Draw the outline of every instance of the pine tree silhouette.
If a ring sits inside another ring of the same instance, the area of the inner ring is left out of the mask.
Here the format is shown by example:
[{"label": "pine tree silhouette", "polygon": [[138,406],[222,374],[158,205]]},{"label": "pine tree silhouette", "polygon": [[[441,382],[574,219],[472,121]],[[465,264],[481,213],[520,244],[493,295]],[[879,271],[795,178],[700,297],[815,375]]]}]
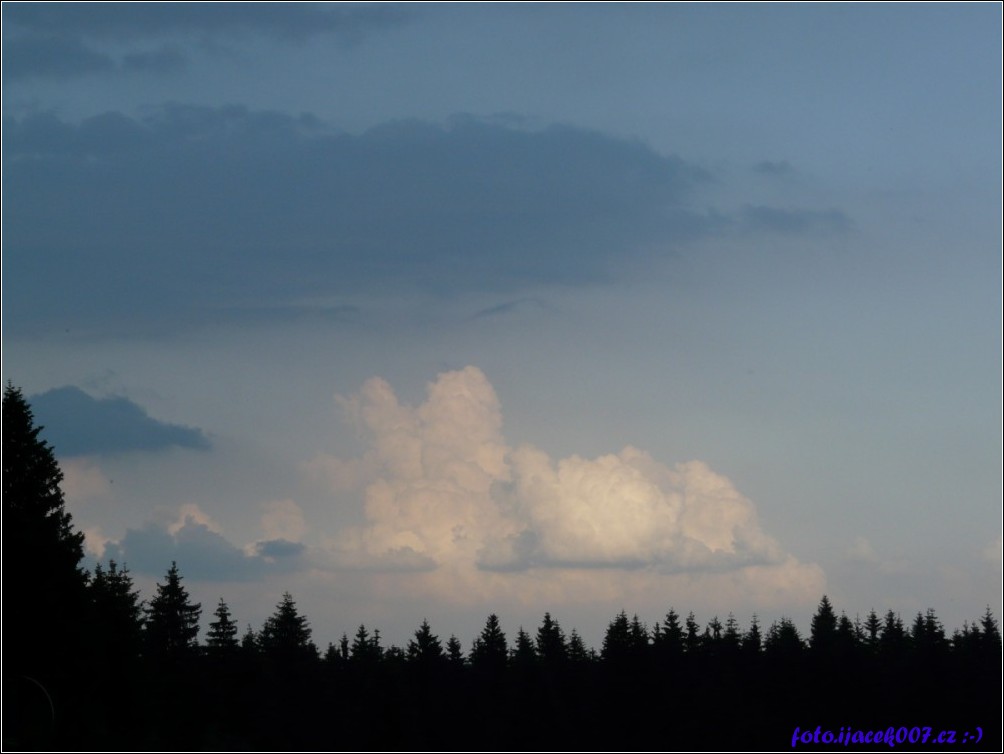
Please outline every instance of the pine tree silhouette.
[{"label": "pine tree silhouette", "polygon": [[299,614],[294,600],[290,592],[285,592],[272,615],[266,619],[260,634],[260,645],[263,652],[272,657],[289,661],[317,656],[317,651],[311,640],[312,630],[306,617]]},{"label": "pine tree silhouette", "polygon": [[90,595],[94,618],[94,636],[95,648],[103,659],[103,664],[120,671],[139,657],[142,651],[144,615],[139,591],[135,590],[129,570],[124,565],[120,570],[115,560],[110,560],[107,570],[97,563],[88,591]]},{"label": "pine tree silhouette", "polygon": [[157,595],[150,601],[147,611],[145,633],[147,649],[151,656],[166,659],[175,659],[193,654],[197,646],[201,605],[190,601],[187,591],[181,583],[182,579],[178,570],[176,562],[172,562],[164,584],[157,583]]},{"label": "pine tree silhouette", "polygon": [[830,652],[836,640],[837,628],[837,617],[827,596],[823,595],[816,612],[811,621],[810,638],[809,643],[811,648],[817,652]]},{"label": "pine tree silhouette", "polygon": [[87,590],[87,575],[81,567],[84,535],[74,530],[61,487],[63,477],[52,447],[39,436],[43,428],[35,425],[33,412],[19,389],[7,383],[2,404],[3,614],[4,745],[12,748],[51,747],[62,729],[72,726],[73,708],[80,708],[75,698],[81,694],[80,680],[85,670],[90,609]]},{"label": "pine tree silhouette", "polygon": [[424,619],[419,629],[415,632],[414,639],[409,642],[407,655],[409,660],[428,668],[440,666],[445,658],[439,638],[431,632],[430,624]]},{"label": "pine tree silhouette", "polygon": [[465,664],[465,660],[464,655],[460,641],[455,635],[451,635],[447,643],[446,651],[448,660],[452,667],[462,668]]},{"label": "pine tree silhouette", "polygon": [[508,658],[508,648],[506,638],[501,628],[498,617],[494,614],[490,614],[480,635],[475,641],[471,651],[471,665],[479,671],[497,674],[505,670]]},{"label": "pine tree silhouette", "polygon": [[550,613],[546,611],[541,625],[538,629],[536,637],[536,649],[543,664],[550,668],[559,668],[568,660],[568,647],[564,633],[556,620],[552,619]]},{"label": "pine tree silhouette", "polygon": [[206,638],[207,651],[212,655],[221,656],[229,656],[235,654],[240,645],[237,638],[238,628],[236,623],[232,618],[229,608],[225,600],[221,597],[214,613],[215,620],[210,623]]}]

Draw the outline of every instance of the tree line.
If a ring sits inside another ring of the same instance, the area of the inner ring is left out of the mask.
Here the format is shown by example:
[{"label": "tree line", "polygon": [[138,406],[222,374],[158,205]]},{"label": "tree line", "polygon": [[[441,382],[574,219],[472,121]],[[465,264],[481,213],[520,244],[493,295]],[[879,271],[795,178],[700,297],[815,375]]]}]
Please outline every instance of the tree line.
[{"label": "tree line", "polygon": [[495,613],[467,646],[453,634],[444,639],[424,620],[404,647],[385,644],[378,629],[365,626],[319,648],[308,620],[287,591],[261,626],[242,625],[222,597],[214,607],[204,636],[199,636],[204,607],[191,599],[177,563],[172,563],[148,601],[143,600],[127,567],[112,560],[84,571],[82,540],[63,505],[60,469],[19,391],[8,384],[3,403],[3,599],[4,749],[274,750],[771,749],[790,746],[792,730],[922,726],[983,734],[978,749],[1001,748],[1001,631],[991,609],[948,634],[932,608],[906,622],[892,610],[851,618],[822,596],[805,636],[788,616],[763,625],[757,616],[742,627],[732,614],[703,623],[672,608],[652,626],[622,610],[609,621],[599,650],[586,646],[576,629],[567,632],[548,611],[536,629],[507,635]]}]

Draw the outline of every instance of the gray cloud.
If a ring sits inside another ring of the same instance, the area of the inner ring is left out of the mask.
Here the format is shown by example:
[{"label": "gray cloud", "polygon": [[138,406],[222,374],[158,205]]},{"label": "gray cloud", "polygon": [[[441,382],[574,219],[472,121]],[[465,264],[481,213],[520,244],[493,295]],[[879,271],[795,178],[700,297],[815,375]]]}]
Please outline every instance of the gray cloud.
[{"label": "gray cloud", "polygon": [[[3,76],[6,81],[29,78],[75,78],[85,74],[136,71],[151,73],[172,73],[185,67],[193,51],[222,50],[221,43],[251,35],[286,43],[301,43],[311,37],[329,35],[342,44],[356,44],[368,34],[403,24],[415,14],[402,6],[371,6],[294,3],[88,3],[81,5],[54,3],[4,4]],[[134,48],[124,53],[108,45]],[[171,45],[156,44],[170,39]]]},{"label": "gray cloud", "polygon": [[12,333],[34,323],[148,327],[217,317],[220,310],[376,289],[419,289],[444,293],[470,289],[508,291],[534,283],[580,284],[611,279],[624,255],[708,233],[710,220],[686,206],[691,190],[705,179],[705,173],[677,158],[662,156],[641,144],[567,126],[529,132],[462,117],[445,126],[410,121],[390,123],[357,136],[336,133],[314,118],[228,108],[169,106],[137,119],[113,112],[72,125],[46,114],[5,123],[5,323]]},{"label": "gray cloud", "polygon": [[746,206],[740,214],[740,225],[744,231],[807,234],[837,234],[846,232],[852,228],[852,221],[845,213],[837,209],[822,210],[802,209],[786,209],[763,206]]},{"label": "gray cloud", "polygon": [[285,539],[281,538],[277,539],[256,542],[255,550],[258,555],[265,558],[278,559],[297,557],[303,554],[306,548],[304,544],[299,542],[295,542]]},{"label": "gray cloud", "polygon": [[264,550],[277,550],[269,553],[260,551],[254,555],[249,555],[228,541],[224,536],[192,518],[187,518],[175,532],[154,522],[137,529],[129,529],[120,541],[107,543],[103,558],[125,563],[133,571],[152,575],[163,574],[172,561],[176,561],[183,576],[194,581],[253,581],[278,568],[287,571],[296,566],[297,556],[303,549],[302,545],[282,548],[278,540]]},{"label": "gray cloud", "polygon": [[56,34],[32,34],[3,41],[3,80],[8,81],[32,77],[74,78],[79,76],[116,70],[116,61],[110,56],[92,49],[86,42],[78,38]]},{"label": "gray cloud", "polygon": [[370,6],[349,4],[279,3],[235,3],[127,3],[117,4],[89,3],[82,5],[55,3],[8,4],[4,6],[4,23],[23,30],[39,33],[79,34],[96,38],[118,40],[154,37],[177,32],[208,34],[251,34],[295,40],[322,34],[334,34],[353,41],[368,32],[395,26],[414,16],[414,12],[401,5]]},{"label": "gray cloud", "polygon": [[210,443],[200,430],[162,422],[150,417],[143,408],[123,397],[96,399],[72,385],[51,390],[29,398],[36,416],[45,429],[44,435],[60,457],[134,451],[156,451],[171,447],[206,449]]}]

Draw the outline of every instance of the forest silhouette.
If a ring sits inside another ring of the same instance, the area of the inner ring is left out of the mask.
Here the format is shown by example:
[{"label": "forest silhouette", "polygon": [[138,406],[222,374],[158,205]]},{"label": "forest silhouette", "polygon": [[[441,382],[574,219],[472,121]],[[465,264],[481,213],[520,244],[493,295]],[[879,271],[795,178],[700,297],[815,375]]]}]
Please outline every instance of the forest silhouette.
[{"label": "forest silhouette", "polygon": [[[7,384],[3,404],[3,749],[87,750],[775,750],[792,747],[794,730],[839,732],[904,730],[906,738],[895,748],[1001,750],[1002,633],[990,608],[949,635],[932,608],[906,622],[892,610],[851,619],[822,596],[804,637],[790,617],[741,626],[731,614],[704,622],[667,606],[666,616],[651,627],[622,611],[610,619],[600,649],[587,647],[575,628],[568,632],[547,612],[536,629],[507,636],[497,615],[492,614],[468,647],[454,635],[445,640],[424,620],[405,647],[385,646],[377,627],[365,627],[319,648],[309,623],[287,591],[260,628],[242,625],[221,596],[200,639],[203,606],[190,599],[179,564],[171,562],[153,595],[144,601],[125,565],[110,561],[84,571],[82,540],[64,506],[61,471],[20,390]],[[830,748],[836,745],[801,739],[797,748]],[[955,732],[955,745],[934,742],[943,731]],[[890,745],[853,743],[842,748],[888,749]],[[927,730],[932,736],[928,744],[910,738]]]}]

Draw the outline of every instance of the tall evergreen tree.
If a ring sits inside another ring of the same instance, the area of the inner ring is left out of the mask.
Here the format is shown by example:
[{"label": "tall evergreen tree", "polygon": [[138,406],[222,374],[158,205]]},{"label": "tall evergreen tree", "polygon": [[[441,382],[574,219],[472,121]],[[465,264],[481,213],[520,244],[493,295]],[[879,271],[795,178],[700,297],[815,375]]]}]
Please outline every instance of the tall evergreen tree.
[{"label": "tall evergreen tree", "polygon": [[109,560],[107,571],[101,564],[97,564],[88,589],[93,610],[94,646],[104,664],[120,670],[139,657],[142,651],[143,627],[143,609],[139,591],[134,589],[132,578],[125,566],[120,569],[114,560]]},{"label": "tall evergreen tree", "polygon": [[259,637],[250,624],[249,622],[241,639],[240,646],[242,654],[246,656],[255,656],[260,650],[260,644]]},{"label": "tall evergreen tree", "polygon": [[201,605],[190,601],[187,591],[181,583],[182,579],[179,573],[176,562],[172,562],[165,584],[157,584],[157,593],[148,605],[145,631],[147,648],[151,655],[166,658],[175,658],[191,654],[197,646]]},{"label": "tall evergreen tree", "polygon": [[426,667],[433,667],[441,664],[445,658],[439,637],[432,633],[431,628],[427,620],[423,620],[419,629],[415,632],[414,639],[409,641],[407,655],[409,660]]},{"label": "tall evergreen tree", "polygon": [[918,612],[911,628],[911,639],[914,651],[924,656],[929,661],[933,655],[937,655],[947,650],[948,644],[943,628],[933,609],[928,609],[925,614]]},{"label": "tall evergreen tree", "polygon": [[865,637],[865,646],[869,652],[874,653],[878,651],[879,645],[879,639],[882,628],[882,622],[873,608],[869,613],[865,621],[864,627]]},{"label": "tall evergreen tree", "polygon": [[811,621],[809,646],[816,652],[826,653],[831,650],[836,640],[838,619],[827,596],[823,595],[816,612]]},{"label": "tall evergreen tree", "polygon": [[684,645],[684,636],[678,614],[671,607],[661,625],[657,624],[653,632],[653,645],[657,655],[664,660],[676,658],[682,654]]},{"label": "tall evergreen tree", "polygon": [[229,655],[235,653],[240,646],[237,638],[238,628],[236,623],[232,618],[229,607],[221,597],[214,613],[216,620],[210,623],[206,638],[206,646],[211,654],[220,655]]},{"label": "tall evergreen tree", "polygon": [[463,667],[465,663],[465,659],[460,641],[455,635],[451,635],[447,643],[446,652],[448,661],[452,667]]},{"label": "tall evergreen tree", "polygon": [[1002,638],[1000,628],[988,604],[986,609],[980,620],[980,632],[982,645],[989,658],[1000,653],[1002,644]]},{"label": "tall evergreen tree", "polygon": [[506,638],[501,628],[498,617],[493,613],[487,618],[485,627],[473,644],[470,657],[472,666],[476,669],[493,673],[499,673],[506,667],[508,656],[508,648]]},{"label": "tall evergreen tree", "polygon": [[379,631],[375,630],[372,635],[362,623],[354,636],[351,646],[351,658],[355,663],[364,664],[375,664],[382,659],[384,651],[380,643]]},{"label": "tall evergreen tree", "polygon": [[531,637],[521,626],[518,630],[513,648],[511,652],[510,662],[514,668],[525,671],[535,666],[538,658],[537,651]]},{"label": "tall evergreen tree", "polygon": [[702,641],[698,623],[697,623],[695,615],[691,610],[685,622],[686,632],[684,639],[684,645],[687,653],[692,656],[701,650]]},{"label": "tall evergreen tree", "polygon": [[601,651],[601,656],[604,661],[615,663],[623,662],[630,657],[632,648],[631,631],[631,626],[625,610],[621,610],[609,624],[603,640]]},{"label": "tall evergreen tree", "polygon": [[83,557],[83,534],[74,530],[71,515],[66,510],[61,484],[64,479],[52,447],[39,436],[43,428],[35,425],[33,412],[19,389],[8,383],[5,389],[2,406],[3,604],[3,650],[5,675],[25,675],[46,686],[55,678],[74,674],[73,666],[82,651],[83,636],[80,631],[67,631],[67,626],[84,623],[88,611],[87,576],[80,564]]},{"label": "tall evergreen tree", "polygon": [[322,657],[324,663],[330,667],[338,666],[342,661],[341,654],[339,650],[333,642],[329,642]]},{"label": "tall evergreen tree", "polygon": [[632,657],[637,660],[644,659],[647,655],[649,647],[649,636],[647,628],[640,620],[636,613],[629,624],[629,644]]},{"label": "tall evergreen tree", "polygon": [[568,657],[568,648],[566,638],[558,622],[551,617],[550,613],[546,611],[541,626],[537,629],[536,642],[537,651],[544,665],[553,668],[560,668]]},{"label": "tall evergreen tree", "polygon": [[576,666],[582,666],[590,660],[590,654],[577,630],[573,628],[569,636],[568,645],[568,658],[570,663]]},{"label": "tall evergreen tree", "polygon": [[890,609],[886,613],[879,642],[880,652],[887,657],[898,656],[907,649],[907,636],[902,619]]},{"label": "tall evergreen tree", "polygon": [[274,612],[264,623],[260,637],[261,649],[267,654],[287,660],[317,655],[316,648],[311,641],[312,630],[306,617],[299,613],[292,595],[287,591],[283,595]]},{"label": "tall evergreen tree", "polygon": [[709,643],[716,648],[722,638],[723,625],[716,614],[705,629],[705,643]]},{"label": "tall evergreen tree", "polygon": [[846,613],[842,612],[837,624],[835,640],[835,646],[838,656],[842,658],[847,658],[859,648],[859,639],[860,629],[853,623],[852,623]]},{"label": "tall evergreen tree", "polygon": [[722,647],[725,652],[729,654],[735,654],[739,650],[742,638],[738,622],[733,613],[730,612],[726,621],[722,638]]},{"label": "tall evergreen tree", "polygon": [[782,617],[779,622],[772,623],[764,643],[766,652],[770,656],[783,660],[798,656],[804,648],[804,643],[796,625],[790,618]]},{"label": "tall evergreen tree", "polygon": [[751,624],[749,629],[742,638],[742,650],[745,655],[758,656],[761,650],[763,641],[758,616],[754,613],[751,619]]}]

